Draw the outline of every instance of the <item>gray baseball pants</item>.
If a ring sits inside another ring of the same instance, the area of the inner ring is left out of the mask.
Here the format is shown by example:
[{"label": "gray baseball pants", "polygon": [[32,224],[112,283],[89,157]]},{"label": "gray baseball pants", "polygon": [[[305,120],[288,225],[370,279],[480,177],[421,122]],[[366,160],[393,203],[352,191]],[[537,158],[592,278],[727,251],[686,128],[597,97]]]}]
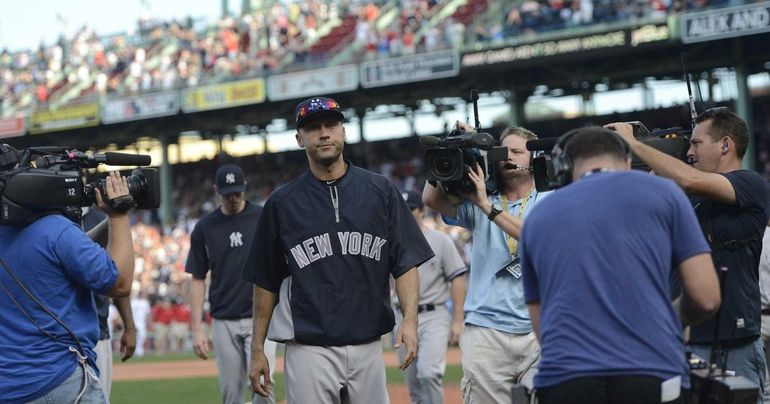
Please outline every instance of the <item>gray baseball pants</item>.
[{"label": "gray baseball pants", "polygon": [[[223,404],[244,404],[244,389],[250,385],[248,374],[251,356],[252,330],[252,318],[234,320],[223,320],[213,319],[212,323],[214,348],[219,377],[220,391]],[[276,362],[275,358],[276,352],[276,343],[268,340],[265,343],[265,351],[270,367],[272,380]],[[252,393],[252,404],[275,404],[275,397],[265,398]]]},{"label": "gray baseball pants", "polygon": [[358,345],[337,346],[318,346],[304,345],[291,342],[286,344],[285,363],[285,375],[287,395],[287,404],[388,404],[389,400],[386,387],[386,379],[381,340],[379,339],[370,343]]}]

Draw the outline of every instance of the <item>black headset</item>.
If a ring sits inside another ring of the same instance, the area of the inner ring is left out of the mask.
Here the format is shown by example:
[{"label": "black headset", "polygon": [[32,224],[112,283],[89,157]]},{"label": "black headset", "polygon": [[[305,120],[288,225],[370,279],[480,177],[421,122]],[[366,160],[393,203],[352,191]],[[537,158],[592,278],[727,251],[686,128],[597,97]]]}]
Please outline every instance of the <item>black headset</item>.
[{"label": "black headset", "polygon": [[[570,141],[576,134],[581,133],[581,129],[573,129],[560,137],[554,146],[551,152],[551,161],[553,169],[554,187],[560,187],[569,184],[572,180],[573,163],[572,158],[569,154],[568,150]],[[622,147],[627,160],[632,160],[632,153],[627,142],[622,139],[618,134],[613,131],[605,128],[602,132],[610,134],[613,139]]]}]

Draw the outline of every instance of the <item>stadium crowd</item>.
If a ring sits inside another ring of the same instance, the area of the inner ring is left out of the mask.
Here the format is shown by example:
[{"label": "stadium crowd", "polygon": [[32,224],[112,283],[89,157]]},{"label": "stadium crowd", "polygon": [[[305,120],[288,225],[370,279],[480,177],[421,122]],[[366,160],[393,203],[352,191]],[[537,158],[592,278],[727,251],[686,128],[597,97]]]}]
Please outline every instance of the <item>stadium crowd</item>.
[{"label": "stadium crowd", "polygon": [[396,56],[465,46],[474,43],[501,43],[520,36],[578,26],[653,16],[663,16],[688,9],[725,5],[723,1],[620,1],[566,0],[541,1],[531,0],[503,5],[503,21],[497,20],[495,10],[484,0],[474,0],[452,12],[442,12],[446,4],[432,0],[411,0],[402,2],[313,0],[306,2],[275,2],[267,8],[245,13],[238,17],[226,17],[213,21],[196,21],[190,18],[180,21],[159,21],[148,17],[140,20],[133,32],[100,37],[87,25],[70,37],[61,36],[54,44],[42,44],[35,50],[12,52],[5,49],[0,52],[0,110],[3,117],[13,116],[31,108],[65,104],[79,98],[164,90],[261,75],[272,72],[310,68],[326,62],[348,45],[358,50],[348,56],[357,59]]}]

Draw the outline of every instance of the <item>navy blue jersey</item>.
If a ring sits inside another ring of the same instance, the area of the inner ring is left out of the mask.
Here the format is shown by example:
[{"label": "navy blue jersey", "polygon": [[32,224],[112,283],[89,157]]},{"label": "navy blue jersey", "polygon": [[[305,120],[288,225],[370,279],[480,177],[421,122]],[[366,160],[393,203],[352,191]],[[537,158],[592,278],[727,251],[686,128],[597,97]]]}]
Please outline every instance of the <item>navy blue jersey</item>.
[{"label": "navy blue jersey", "polygon": [[208,296],[211,316],[217,319],[230,319],[251,318],[252,314],[253,287],[240,279],[241,271],[245,268],[257,223],[262,211],[262,207],[247,203],[244,210],[235,215],[226,215],[218,208],[199,219],[191,235],[190,250],[184,269],[198,279],[205,279],[207,272],[211,269],[212,275]]},{"label": "navy blue jersey", "polygon": [[389,303],[389,273],[397,278],[410,269],[425,262],[434,255],[398,190],[387,178],[350,165],[344,176],[330,184],[317,180],[310,171],[273,192],[265,204],[255,237],[248,264],[242,277],[268,290],[278,294],[282,280],[291,275],[290,304],[295,340],[300,344],[342,346],[374,341],[394,327],[394,316]]},{"label": "navy blue jersey", "polygon": [[[726,204],[703,198],[693,198],[696,213],[705,232],[713,234],[710,242],[723,243],[732,241],[737,245],[731,248],[720,246],[713,246],[712,257],[715,268],[727,267],[721,309],[719,329],[719,341],[760,337],[761,325],[761,301],[759,285],[759,260],[762,248],[762,239],[768,220],[768,191],[765,180],[757,173],[747,170],[739,170],[721,174],[729,180],[735,192],[736,204]],[[702,344],[712,343],[716,318],[710,318],[702,323],[692,327],[690,342]]]}]

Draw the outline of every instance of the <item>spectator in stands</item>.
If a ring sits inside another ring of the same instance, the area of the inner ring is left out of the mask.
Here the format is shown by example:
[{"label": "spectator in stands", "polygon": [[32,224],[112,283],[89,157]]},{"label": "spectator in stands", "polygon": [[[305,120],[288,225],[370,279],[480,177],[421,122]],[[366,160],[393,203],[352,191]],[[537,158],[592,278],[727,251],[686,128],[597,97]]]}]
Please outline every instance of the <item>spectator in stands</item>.
[{"label": "spectator in stands", "polygon": [[691,136],[688,157],[692,166],[653,148],[634,138],[631,124],[615,123],[606,126],[616,130],[629,144],[633,152],[657,174],[672,179],[690,195],[704,234],[711,247],[714,266],[727,268],[724,293],[719,325],[710,320],[692,328],[689,348],[700,357],[709,358],[716,328],[720,351],[717,366],[722,366],[725,360],[727,368],[759,385],[763,394],[767,390],[764,385],[766,371],[762,342],[760,338],[761,302],[758,275],[759,258],[762,248],[762,237],[768,221],[767,205],[770,194],[765,180],[755,172],[740,168],[750,140],[747,124],[729,109],[723,107],[706,110],[695,119],[696,125]]},{"label": "spectator in stands", "polygon": [[151,315],[151,307],[145,291],[140,291],[131,298],[131,308],[136,328],[136,348],[135,352],[136,356],[140,357],[144,356],[146,345],[148,322]]},{"label": "spectator in stands", "polygon": [[166,297],[157,302],[153,305],[151,310],[153,330],[153,345],[158,355],[164,355],[170,349],[170,338],[169,340],[170,327],[173,317],[173,312],[171,308],[171,298]]},{"label": "spectator in stands", "polygon": [[[564,135],[554,149],[553,159],[561,163],[555,174],[569,183],[544,201],[527,217],[519,245],[521,256],[525,296],[534,328],[541,344],[542,356],[535,379],[538,401],[543,404],[578,403],[686,403],[682,391],[689,388],[689,367],[685,360],[681,325],[697,324],[715,313],[720,303],[719,285],[707,245],[686,196],[673,182],[630,169],[631,155],[627,145],[616,133],[600,127],[588,127],[571,131]],[[684,295],[672,306],[669,283],[674,270],[681,274]]]},{"label": "spectator in stands", "polygon": [[[462,200],[445,192],[442,184],[426,183],[423,196],[426,205],[442,214],[447,221],[473,231],[473,245],[470,276],[464,310],[466,327],[460,344],[463,367],[462,389],[465,402],[497,403],[510,401],[512,388],[519,383],[531,388],[533,371],[541,354],[524,301],[518,250],[518,241],[524,219],[545,196],[536,190],[530,167],[531,154],[526,150],[526,141],[537,137],[527,129],[513,126],[504,130],[500,137],[500,143],[508,149],[508,159],[500,164],[500,191],[488,196],[481,169],[478,165],[467,173],[474,184],[475,191],[464,195]],[[458,122],[459,126],[471,132],[471,127]]]},{"label": "spectator in stands", "polygon": [[189,337],[191,321],[191,315],[189,306],[184,302],[181,296],[177,296],[174,300],[172,307],[173,316],[170,331],[170,341],[171,349],[176,352],[184,352]]}]

